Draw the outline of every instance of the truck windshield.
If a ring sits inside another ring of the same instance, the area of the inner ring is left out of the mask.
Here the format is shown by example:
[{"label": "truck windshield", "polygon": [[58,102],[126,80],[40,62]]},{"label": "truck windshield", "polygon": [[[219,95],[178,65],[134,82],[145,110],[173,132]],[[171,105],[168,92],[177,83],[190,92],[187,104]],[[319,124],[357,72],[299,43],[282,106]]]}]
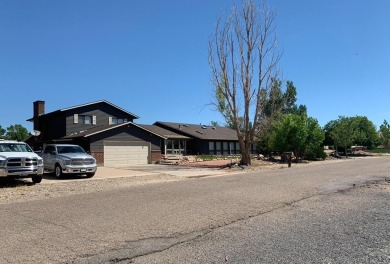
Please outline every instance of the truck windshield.
[{"label": "truck windshield", "polygon": [[31,148],[26,144],[18,143],[1,143],[0,146],[0,152],[33,152]]},{"label": "truck windshield", "polygon": [[58,154],[73,153],[85,153],[85,152],[81,147],[77,146],[57,146],[57,150]]}]

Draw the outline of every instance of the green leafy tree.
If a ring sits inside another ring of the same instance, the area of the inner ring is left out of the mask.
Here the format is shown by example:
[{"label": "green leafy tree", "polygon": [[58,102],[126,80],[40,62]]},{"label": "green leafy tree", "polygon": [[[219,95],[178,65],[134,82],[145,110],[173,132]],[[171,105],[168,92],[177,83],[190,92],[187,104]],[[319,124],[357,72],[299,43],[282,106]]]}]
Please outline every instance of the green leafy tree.
[{"label": "green leafy tree", "polygon": [[273,122],[270,139],[270,143],[272,147],[272,149],[283,152],[286,151],[293,151],[296,157],[300,158],[304,148],[308,134],[308,130],[306,124],[306,120],[305,116],[301,115],[289,114],[285,114],[280,117],[277,121]]},{"label": "green leafy tree", "polygon": [[5,136],[6,130],[2,128],[1,124],[0,127],[0,138],[3,138]]},{"label": "green leafy tree", "polygon": [[286,84],[286,90],[284,94],[284,98],[282,111],[280,111],[284,114],[295,114],[306,115],[307,113],[307,107],[304,105],[298,105],[296,104],[297,98],[297,91],[292,81],[287,81]]},{"label": "green leafy tree", "polygon": [[264,114],[268,117],[272,115],[289,114],[306,114],[307,110],[305,105],[296,105],[297,97],[297,91],[292,81],[286,81],[286,88],[284,93],[282,87],[282,81],[277,79],[273,79],[273,86],[272,84],[270,96],[266,102],[266,105]]},{"label": "green leafy tree", "polygon": [[7,139],[14,140],[22,141],[28,138],[29,134],[27,129],[21,125],[19,124],[14,124],[16,125],[12,125],[7,128],[7,131],[5,136]]},{"label": "green leafy tree", "polygon": [[287,81],[286,85],[285,100],[284,105],[285,105],[282,111],[286,113],[296,113],[293,111],[297,108],[296,104],[297,98],[297,93],[296,88],[293,83],[292,81]]},{"label": "green leafy tree", "polygon": [[332,131],[331,132],[331,136],[335,145],[336,151],[338,146],[343,147],[345,151],[345,155],[347,158],[347,148],[352,145],[353,145],[354,141],[355,130],[353,124],[353,119],[349,117],[341,116],[340,116],[338,120],[335,121],[334,127]]},{"label": "green leafy tree", "polygon": [[390,147],[390,125],[385,119],[383,123],[380,127],[379,132],[379,136],[380,142],[383,147],[388,148]]},{"label": "green leafy tree", "polygon": [[364,146],[370,149],[376,146],[378,141],[378,135],[375,126],[367,117],[361,116],[352,117],[348,117],[341,116],[338,120],[333,120],[327,123],[324,128],[325,132],[325,145],[334,145],[336,150],[338,146],[345,148],[345,153],[347,156],[347,150],[349,146],[355,145],[359,145]]},{"label": "green leafy tree", "polygon": [[217,127],[220,126],[219,122],[217,121],[211,121],[210,123],[210,127],[211,126]]},{"label": "green leafy tree", "polygon": [[307,135],[305,148],[304,157],[310,160],[321,159],[325,159],[326,157],[323,146],[323,143],[325,139],[325,133],[324,131],[319,124],[316,118],[308,117],[306,123],[308,133]]},{"label": "green leafy tree", "polygon": [[334,129],[336,125],[337,121],[335,120],[331,120],[325,125],[323,129],[325,133],[325,137],[324,144],[326,146],[335,146],[335,143],[332,136],[332,132]]},{"label": "green leafy tree", "polygon": [[272,78],[272,81],[268,98],[264,98],[264,113],[263,113],[266,118],[270,120],[275,118],[271,118],[278,115],[284,107],[284,104],[286,101],[287,94],[283,93],[281,86],[282,86],[282,81],[276,78]]},{"label": "green leafy tree", "polygon": [[299,114],[285,114],[281,116],[273,123],[271,131],[269,135],[269,144],[271,149],[283,152],[292,150],[297,158],[317,159],[321,158],[324,159],[326,156],[323,150],[323,143],[325,136],[323,131],[315,118],[307,117],[307,115]]},{"label": "green leafy tree", "polygon": [[266,118],[270,122],[264,124],[262,129],[257,133],[257,143],[256,145],[259,152],[266,155],[271,153],[272,149],[270,146],[270,136],[269,136],[273,121],[279,119],[281,115],[290,114],[306,115],[307,110],[305,105],[296,105],[297,97],[296,99],[297,94],[296,87],[294,86],[292,81],[286,81],[286,88],[284,93],[281,87],[283,83],[279,80],[273,80],[273,85],[271,89],[271,94],[270,98],[266,101],[266,108],[265,115],[273,118]]},{"label": "green leafy tree", "polygon": [[375,126],[367,117],[363,116],[355,116],[357,117],[352,117],[352,125],[354,129],[354,136],[353,141],[354,145],[358,145],[368,147],[366,148],[371,149],[377,145],[378,140],[378,136],[377,131]]},{"label": "green leafy tree", "polygon": [[214,33],[209,42],[209,62],[211,69],[215,96],[213,103],[224,118],[227,124],[236,130],[241,152],[241,164],[250,165],[251,161],[250,153],[252,144],[254,143],[257,132],[263,128],[264,124],[268,123],[265,113],[265,105],[271,94],[271,88],[279,73],[277,65],[280,59],[275,32],[275,15],[264,3],[260,8],[256,5],[254,0],[242,0],[240,8],[234,7],[230,15],[225,19],[219,18]]}]

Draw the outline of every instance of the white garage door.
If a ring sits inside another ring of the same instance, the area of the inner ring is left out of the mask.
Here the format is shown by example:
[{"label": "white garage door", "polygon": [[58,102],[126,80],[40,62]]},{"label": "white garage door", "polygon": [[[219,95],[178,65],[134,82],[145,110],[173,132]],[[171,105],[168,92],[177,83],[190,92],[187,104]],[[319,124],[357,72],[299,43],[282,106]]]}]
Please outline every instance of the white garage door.
[{"label": "white garage door", "polygon": [[148,164],[148,158],[149,150],[148,146],[114,146],[110,145],[104,145],[104,166],[111,167],[121,167],[131,165]]}]

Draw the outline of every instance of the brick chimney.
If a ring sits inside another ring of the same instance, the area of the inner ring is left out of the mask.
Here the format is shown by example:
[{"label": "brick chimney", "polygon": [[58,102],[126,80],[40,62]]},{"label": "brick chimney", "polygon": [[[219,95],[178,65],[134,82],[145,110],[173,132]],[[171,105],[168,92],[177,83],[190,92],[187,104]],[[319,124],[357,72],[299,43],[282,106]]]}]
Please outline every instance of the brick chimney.
[{"label": "brick chimney", "polygon": [[34,122],[33,127],[34,130],[39,130],[39,122],[38,118],[39,116],[44,114],[45,112],[45,101],[38,100],[38,101],[33,102],[33,118]]}]

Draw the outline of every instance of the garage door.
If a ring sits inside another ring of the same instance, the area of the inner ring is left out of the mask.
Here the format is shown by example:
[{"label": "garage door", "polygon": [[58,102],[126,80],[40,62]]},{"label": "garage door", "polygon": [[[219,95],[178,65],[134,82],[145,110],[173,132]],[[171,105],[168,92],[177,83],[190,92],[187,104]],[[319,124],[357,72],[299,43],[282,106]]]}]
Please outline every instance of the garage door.
[{"label": "garage door", "polygon": [[116,145],[112,143],[109,143],[104,145],[104,166],[111,167],[120,167],[132,165],[148,164],[149,148],[147,145],[130,146],[126,146]]}]

